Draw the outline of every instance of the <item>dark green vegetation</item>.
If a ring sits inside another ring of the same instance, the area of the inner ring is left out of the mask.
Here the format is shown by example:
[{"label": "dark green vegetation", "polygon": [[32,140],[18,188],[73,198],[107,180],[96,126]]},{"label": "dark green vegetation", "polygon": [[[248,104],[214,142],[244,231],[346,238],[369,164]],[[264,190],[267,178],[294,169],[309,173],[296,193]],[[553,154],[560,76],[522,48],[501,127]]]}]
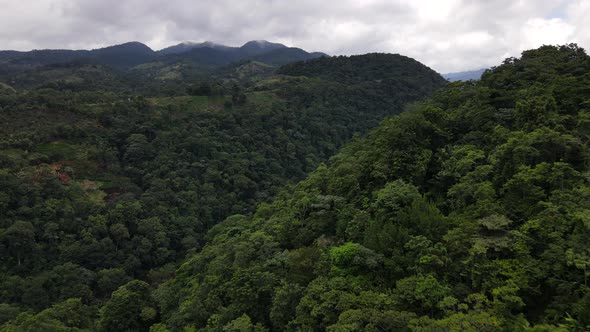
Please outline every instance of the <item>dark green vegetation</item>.
[{"label": "dark green vegetation", "polygon": [[142,43],[132,42],[89,51],[85,50],[36,50],[28,52],[0,51],[0,81],[19,89],[28,89],[46,87],[76,91],[99,90],[141,92],[149,94],[163,94],[178,95],[185,83],[200,79],[210,79],[219,69],[236,63],[249,61],[260,62],[270,66],[278,66],[293,62],[327,56],[322,53],[310,53],[298,48],[289,48],[284,45],[262,41],[251,41],[240,47],[230,47],[207,42],[199,44],[181,44],[159,51],[154,51]]},{"label": "dark green vegetation", "polygon": [[[253,216],[234,215],[208,232],[208,244],[177,271],[175,277],[155,290],[149,300],[157,303],[161,322],[151,331],[557,331],[584,331],[590,329],[590,248],[590,154],[590,58],[574,44],[557,48],[548,46],[524,52],[521,59],[507,59],[504,64],[484,74],[480,82],[454,83],[400,116],[389,118],[365,138],[358,138],[302,182],[278,195],[271,204],[261,204]],[[289,73],[317,73],[319,77],[341,76],[314,69],[315,63],[282,70]],[[101,321],[115,319],[115,313],[101,316]],[[135,322],[145,322],[140,314],[134,314]],[[106,307],[118,305],[115,298]],[[344,76],[354,82],[355,76]]]},{"label": "dark green vegetation", "polygon": [[[0,194],[2,269],[0,317],[3,331],[585,331],[590,329],[590,149],[590,57],[574,44],[527,51],[484,73],[480,81],[451,83],[426,100],[408,105],[406,113],[386,119],[364,137],[356,137],[326,163],[321,164],[356,131],[362,132],[387,114],[396,113],[404,102],[415,100],[441,84],[441,78],[410,59],[389,54],[314,60],[282,67],[279,76],[270,76],[263,65],[250,63],[227,67],[218,77],[248,77],[250,73],[266,73],[243,89],[225,82],[195,84],[188,89],[193,96],[145,98],[108,93],[38,90],[25,93],[3,86]],[[304,181],[290,184],[315,168]]]},{"label": "dark green vegetation", "polygon": [[[356,133],[364,134],[386,116],[399,113],[406,103],[421,99],[443,85],[444,81],[438,74],[415,61],[396,55],[367,55],[349,59],[358,72],[380,63],[386,72],[346,82],[327,76],[296,76],[299,67],[311,66],[315,60],[289,67],[293,74],[274,75],[272,66],[262,62],[243,62],[221,68],[207,81],[180,81],[171,97],[161,92],[162,86],[155,85],[138,94],[128,83],[134,73],[114,70],[106,65],[81,62],[43,65],[20,73],[17,85],[9,81],[0,87],[0,331],[74,331],[78,330],[141,331],[160,321],[167,310],[160,308],[153,291],[163,282],[173,277],[180,263],[200,250],[208,239],[206,231],[233,214],[249,215],[260,202],[267,201],[290,183],[298,181],[331,156]],[[245,316],[233,324],[238,327],[251,319]],[[140,80],[135,83],[141,92],[145,84]],[[330,66],[330,60],[322,60],[322,65]],[[338,76],[338,66],[331,69]]]}]

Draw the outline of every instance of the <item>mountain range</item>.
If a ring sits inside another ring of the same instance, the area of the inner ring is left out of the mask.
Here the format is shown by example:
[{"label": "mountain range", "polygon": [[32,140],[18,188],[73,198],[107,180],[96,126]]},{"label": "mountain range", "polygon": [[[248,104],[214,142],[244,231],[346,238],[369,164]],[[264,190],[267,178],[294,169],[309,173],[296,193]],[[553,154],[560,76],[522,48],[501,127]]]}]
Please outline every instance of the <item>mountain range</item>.
[{"label": "mountain range", "polygon": [[326,56],[326,54],[317,52],[311,53],[298,48],[290,47],[280,44],[261,40],[248,42],[240,47],[233,47],[217,44],[209,41],[201,43],[185,42],[156,51],[146,45],[139,42],[130,42],[98,49],[90,50],[34,50],[26,52],[14,51],[0,51],[0,66],[33,67],[43,65],[76,62],[87,62],[108,65],[121,70],[128,70],[140,65],[157,63],[171,64],[187,63],[196,64],[200,67],[214,67],[226,65],[230,63],[245,60],[261,60],[268,64],[279,65],[291,62]]},{"label": "mountain range", "polygon": [[[129,42],[97,49],[86,50],[49,49],[26,51],[0,51],[0,76],[4,76],[38,68],[49,65],[75,64],[80,65],[105,65],[120,71],[131,71],[142,76],[163,80],[170,80],[208,74],[217,69],[234,63],[247,62],[253,62],[276,67],[299,61],[329,56],[321,52],[309,52],[302,49],[264,40],[254,40],[237,47],[225,45],[210,41],[200,42],[187,41],[155,51],[141,42]],[[446,80],[454,81],[479,80],[486,68],[474,70],[441,74]]]}]

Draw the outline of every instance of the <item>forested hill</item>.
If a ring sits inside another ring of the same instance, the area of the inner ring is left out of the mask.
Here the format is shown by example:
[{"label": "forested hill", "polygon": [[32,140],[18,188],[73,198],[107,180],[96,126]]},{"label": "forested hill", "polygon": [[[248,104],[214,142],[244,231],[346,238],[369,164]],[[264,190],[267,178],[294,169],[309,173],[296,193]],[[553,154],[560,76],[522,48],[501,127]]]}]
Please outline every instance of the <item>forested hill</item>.
[{"label": "forested hill", "polygon": [[[268,74],[243,86],[234,78],[199,82],[179,81],[179,91],[168,97],[132,93],[117,83],[120,76],[99,76],[102,66],[89,65],[84,78],[101,78],[100,83],[79,85],[59,84],[27,89],[0,84],[0,331],[70,331],[98,329],[102,331],[143,331],[161,319],[150,291],[169,278],[185,258],[200,250],[206,241],[207,230],[232,214],[250,214],[258,203],[269,200],[288,184],[302,179],[358,133],[362,135],[388,115],[400,113],[406,103],[422,99],[445,84],[444,79],[431,69],[420,85],[392,91],[391,82],[405,87],[416,79],[391,72],[389,84],[371,82],[349,85],[326,78]],[[256,70],[260,64],[247,63],[226,69],[229,77],[240,77]],[[70,75],[79,75],[75,65],[55,65],[54,69],[73,81]],[[408,72],[423,73],[425,67],[417,62],[408,64]],[[133,294],[114,307],[103,304]],[[380,62],[398,61],[395,55]]]},{"label": "forested hill", "polygon": [[[590,130],[590,57],[574,44],[560,47],[547,46],[524,52],[520,59],[511,58],[485,74],[479,82],[455,82],[402,115],[388,118],[366,137],[357,139],[298,185],[278,195],[272,204],[261,204],[253,217],[234,215],[209,232],[210,243],[177,271],[175,277],[149,294],[147,285],[135,282],[120,288],[100,311],[100,323],[103,328],[125,316],[131,324],[148,326],[139,308],[149,307],[159,311],[160,322],[151,331],[582,331],[590,328],[589,250],[590,232],[589,134]],[[142,302],[131,309],[121,306],[132,298]]]},{"label": "forested hill", "polygon": [[[328,57],[289,64],[282,67],[278,70],[279,74],[298,76],[316,77],[349,84],[355,84],[361,82],[373,82],[380,83],[389,80],[399,80],[400,76],[404,78],[403,83],[409,83],[413,81],[423,86],[425,81],[431,81],[436,84],[439,78],[431,75],[431,69],[415,60],[398,54],[371,53],[371,54],[352,56],[342,56],[327,58]],[[428,88],[427,84],[424,88]]]}]

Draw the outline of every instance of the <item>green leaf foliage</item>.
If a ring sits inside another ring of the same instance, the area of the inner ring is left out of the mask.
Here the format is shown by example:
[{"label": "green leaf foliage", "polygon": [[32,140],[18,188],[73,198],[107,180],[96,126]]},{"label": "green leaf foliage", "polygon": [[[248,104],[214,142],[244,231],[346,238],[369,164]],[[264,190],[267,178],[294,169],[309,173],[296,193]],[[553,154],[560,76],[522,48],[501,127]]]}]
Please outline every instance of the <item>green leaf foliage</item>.
[{"label": "green leaf foliage", "polygon": [[[590,57],[574,44],[527,51],[484,73],[481,81],[452,83],[399,116],[389,117],[365,137],[358,137],[300,183],[281,192],[272,203],[260,205],[252,217],[231,217],[211,230],[209,244],[181,267],[174,278],[160,286],[156,293],[168,294],[165,301],[160,301],[163,322],[170,330],[181,331],[187,325],[198,330],[211,327],[211,316],[220,328],[236,320],[261,325],[273,331],[579,331],[589,329],[589,216],[590,198],[588,136],[585,131],[590,87]],[[343,58],[329,70],[315,62],[286,66],[283,72],[320,77],[337,77],[353,85],[364,73],[356,72],[352,59]]]},{"label": "green leaf foliage", "polygon": [[[51,62],[73,53],[56,51],[30,54],[41,62],[28,65],[16,60],[0,63],[0,80],[13,83],[0,85],[0,324],[25,329],[42,329],[26,322],[58,304],[76,297],[86,306],[101,309],[89,317],[94,329],[105,331],[175,330],[171,320],[195,329],[228,330],[266,330],[271,323],[268,310],[273,310],[272,324],[283,329],[290,323],[306,284],[315,279],[314,262],[321,257],[328,264],[323,251],[312,247],[284,252],[284,258],[274,256],[280,242],[263,231],[245,231],[257,204],[270,201],[284,188],[303,179],[354,137],[363,136],[386,116],[401,113],[407,102],[419,100],[446,83],[440,75],[418,62],[398,55],[353,57],[357,71],[365,67],[373,72],[350,84],[335,77],[277,73],[275,67],[257,63],[238,63],[205,75],[192,75],[200,69],[181,66],[168,73],[157,73],[160,63],[120,71],[87,61],[55,64]],[[196,292],[189,302],[177,302],[178,291],[158,286],[176,275],[192,273],[189,263],[185,272],[177,268],[197,252],[205,253],[217,237],[226,238],[224,251],[215,250],[198,264],[205,265],[214,259],[218,276],[198,281],[201,285],[228,290],[221,293]],[[335,209],[344,201],[341,197],[325,195],[313,201],[302,200],[302,219],[309,213],[318,219],[316,226],[295,236],[289,233],[300,225],[285,226],[281,234],[295,243],[315,241],[317,234],[333,227]],[[361,250],[350,269],[379,268],[383,259],[367,247]],[[286,264],[291,272],[290,280],[281,280],[263,266],[249,264],[255,258],[275,259],[277,264]],[[343,59],[317,59],[319,66],[329,68]],[[114,57],[114,61],[135,60],[128,53],[124,58]],[[278,295],[274,290],[281,285],[291,285]],[[183,305],[176,314],[165,308],[173,308]],[[374,65],[384,65],[384,70],[374,71]],[[155,76],[141,76],[152,70]],[[232,302],[220,310],[219,304]],[[154,77],[169,76],[165,81]],[[384,74],[388,80],[378,82]]]}]

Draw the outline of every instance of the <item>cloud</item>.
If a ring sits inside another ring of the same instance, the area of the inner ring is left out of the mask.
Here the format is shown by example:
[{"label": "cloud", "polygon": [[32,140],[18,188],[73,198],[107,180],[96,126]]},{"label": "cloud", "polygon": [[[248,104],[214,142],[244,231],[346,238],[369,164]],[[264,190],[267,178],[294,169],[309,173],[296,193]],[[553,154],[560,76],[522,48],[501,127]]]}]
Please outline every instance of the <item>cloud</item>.
[{"label": "cloud", "polygon": [[590,20],[588,19],[590,16],[590,0],[580,0],[574,1],[566,8],[566,14],[568,18],[570,23],[575,29],[573,40],[574,42],[579,43],[582,47],[590,48]]},{"label": "cloud", "polygon": [[524,37],[520,45],[521,49],[536,47],[542,44],[562,44],[570,42],[573,40],[573,35],[575,31],[575,27],[559,18],[546,19],[538,18],[529,19],[522,28],[521,33]]},{"label": "cloud", "polygon": [[330,54],[358,54],[370,52],[388,52],[408,55],[442,72],[472,69],[499,64],[506,56],[518,56],[522,50],[548,44],[577,42],[583,47],[590,47],[590,0],[326,0],[322,1],[312,0],[219,0],[215,1],[193,0],[40,0],[30,1],[0,0],[0,20],[3,24],[0,30],[0,48],[23,50],[45,48],[95,48],[135,40],[143,42],[156,49],[187,40],[199,41],[210,40],[231,45],[239,45],[251,39],[265,39],[303,48],[312,51],[323,51]]}]

